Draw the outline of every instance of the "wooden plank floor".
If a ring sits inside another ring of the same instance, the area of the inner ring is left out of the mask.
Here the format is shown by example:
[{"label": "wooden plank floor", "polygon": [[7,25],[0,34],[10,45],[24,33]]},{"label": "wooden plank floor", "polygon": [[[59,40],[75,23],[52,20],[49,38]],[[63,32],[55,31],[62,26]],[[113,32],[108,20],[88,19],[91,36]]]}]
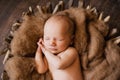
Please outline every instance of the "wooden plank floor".
[{"label": "wooden plank floor", "polygon": [[[27,11],[29,6],[32,6],[34,9],[37,4],[42,5],[44,5],[49,1],[53,2],[51,3],[55,5],[57,3],[58,3],[59,0],[0,0],[0,49],[1,51],[4,46],[4,39],[8,34],[11,28],[11,26],[15,21],[21,17],[22,13],[23,12]],[[92,7],[96,7],[98,10],[98,12],[104,11],[104,17],[108,15],[112,16],[111,17],[110,22],[107,24],[111,27],[109,28],[114,28],[114,27],[118,28],[118,35],[120,35],[120,0],[82,0],[85,2],[84,7],[88,5],[89,3]],[[2,62],[4,55],[3,55],[1,56],[0,57],[0,76],[2,71],[3,70],[3,66]],[[77,6],[78,0],[74,0],[74,4],[72,5]],[[62,0],[65,1],[65,4],[69,1],[67,0]]]}]

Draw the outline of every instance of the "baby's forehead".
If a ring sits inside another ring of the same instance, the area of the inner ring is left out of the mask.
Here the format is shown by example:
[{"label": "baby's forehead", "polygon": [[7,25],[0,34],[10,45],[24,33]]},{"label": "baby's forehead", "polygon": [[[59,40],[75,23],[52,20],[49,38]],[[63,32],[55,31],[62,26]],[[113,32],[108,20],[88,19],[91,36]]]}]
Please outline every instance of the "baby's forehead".
[{"label": "baby's forehead", "polygon": [[50,23],[57,22],[63,24],[61,23],[65,24],[69,24],[70,22],[70,20],[67,16],[63,15],[55,15],[51,17],[45,22]]},{"label": "baby's forehead", "polygon": [[61,30],[61,29],[66,32],[66,31],[69,32],[70,32],[70,34],[74,33],[74,23],[72,19],[67,16],[63,15],[56,15],[51,17],[46,21],[45,25],[44,30],[49,30],[49,28],[52,28],[53,31],[54,27],[56,30],[56,28]]}]

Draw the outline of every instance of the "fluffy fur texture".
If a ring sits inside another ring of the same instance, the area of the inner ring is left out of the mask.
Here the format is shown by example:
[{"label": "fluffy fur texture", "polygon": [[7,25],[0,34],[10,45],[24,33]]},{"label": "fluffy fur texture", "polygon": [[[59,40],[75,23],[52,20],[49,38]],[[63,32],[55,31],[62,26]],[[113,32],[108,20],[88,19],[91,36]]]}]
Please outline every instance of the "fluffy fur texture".
[{"label": "fluffy fur texture", "polygon": [[22,57],[15,56],[15,57],[9,59],[6,63],[5,67],[5,71],[7,71],[7,75],[9,76],[9,80],[44,80],[44,79],[48,80],[52,80],[50,74],[49,76],[49,72],[47,72],[44,74],[38,74],[38,71],[37,73],[36,68],[34,58],[30,58]]},{"label": "fluffy fur texture", "polygon": [[20,27],[16,32],[15,30],[13,41],[12,39],[10,46],[11,44],[11,54],[13,55],[28,56],[34,55],[35,52],[37,47],[37,43],[36,43],[39,39],[41,36],[42,38],[43,28],[44,23],[48,16],[46,15],[45,19],[42,19],[41,16],[36,14],[37,15],[29,15],[31,16],[25,15],[23,18],[23,22]]},{"label": "fluffy fur texture", "polygon": [[[105,37],[108,35],[109,27],[105,25],[106,24],[102,21],[98,20],[96,16],[93,13],[81,8],[73,8],[62,11],[56,14],[63,14],[70,17],[75,23],[76,24],[75,28],[76,27],[74,43],[75,48],[77,49],[80,55],[82,68],[83,74],[85,80],[118,80],[120,77],[119,78],[120,70],[120,65],[118,62],[120,59],[120,48],[117,44],[113,43],[117,40],[113,40],[105,41]],[[37,46],[36,44],[39,38],[42,37],[42,32],[43,26],[45,21],[48,17],[42,20],[43,19],[39,19],[39,16],[25,16],[25,18],[20,28],[17,30],[11,43],[11,52],[14,56],[7,61],[5,65],[5,69],[10,79],[11,80],[21,80],[19,79],[28,80],[37,80],[38,76],[42,78],[39,80],[51,80],[51,77],[48,72],[42,75],[43,74],[38,74],[37,71],[35,69],[34,59],[33,58],[21,57],[16,57],[16,55],[19,55],[24,56],[34,54],[36,50]],[[30,77],[34,76],[34,79]],[[47,13],[46,16],[48,16]]]},{"label": "fluffy fur texture", "polygon": [[[38,73],[36,72],[35,71],[35,63],[33,58],[29,58],[19,57],[15,57],[11,58],[8,60],[6,64],[8,65],[6,67],[5,65],[5,70],[6,70],[8,75],[9,75],[10,80],[38,80],[40,75],[35,73]],[[32,78],[35,76],[35,79]]]}]

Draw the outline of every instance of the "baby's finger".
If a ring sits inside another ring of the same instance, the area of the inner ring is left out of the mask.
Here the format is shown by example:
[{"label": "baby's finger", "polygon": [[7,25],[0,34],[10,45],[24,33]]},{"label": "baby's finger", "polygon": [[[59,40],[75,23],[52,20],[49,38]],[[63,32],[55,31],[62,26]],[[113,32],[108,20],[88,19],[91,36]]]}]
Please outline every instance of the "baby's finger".
[{"label": "baby's finger", "polygon": [[42,52],[41,47],[38,47],[37,50],[38,52]]},{"label": "baby's finger", "polygon": [[37,45],[40,46],[40,42],[37,42]]},{"label": "baby's finger", "polygon": [[43,53],[45,52],[45,48],[41,43],[40,45],[41,49]]},{"label": "baby's finger", "polygon": [[41,48],[39,43],[36,44],[38,44],[37,51],[38,52],[42,52]]},{"label": "baby's finger", "polygon": [[41,37],[37,43],[38,45],[42,44],[42,40],[43,41]]},{"label": "baby's finger", "polygon": [[42,42],[42,38],[40,38],[38,42],[39,43],[41,43]]},{"label": "baby's finger", "polygon": [[40,39],[40,43],[43,43],[43,39],[41,37]]}]

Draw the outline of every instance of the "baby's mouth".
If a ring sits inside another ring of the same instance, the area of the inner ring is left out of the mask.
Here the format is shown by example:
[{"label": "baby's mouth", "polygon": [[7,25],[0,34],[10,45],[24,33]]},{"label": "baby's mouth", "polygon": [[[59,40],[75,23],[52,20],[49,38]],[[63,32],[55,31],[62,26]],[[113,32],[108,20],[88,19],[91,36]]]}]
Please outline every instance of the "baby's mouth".
[{"label": "baby's mouth", "polygon": [[56,54],[58,54],[58,49],[57,48],[53,48],[49,47],[48,49],[51,53]]},{"label": "baby's mouth", "polygon": [[49,50],[56,51],[58,49],[54,48],[49,48]]},{"label": "baby's mouth", "polygon": [[55,51],[56,53],[57,49],[57,48],[50,46],[46,46],[46,50],[47,48],[51,53],[51,51]]}]

